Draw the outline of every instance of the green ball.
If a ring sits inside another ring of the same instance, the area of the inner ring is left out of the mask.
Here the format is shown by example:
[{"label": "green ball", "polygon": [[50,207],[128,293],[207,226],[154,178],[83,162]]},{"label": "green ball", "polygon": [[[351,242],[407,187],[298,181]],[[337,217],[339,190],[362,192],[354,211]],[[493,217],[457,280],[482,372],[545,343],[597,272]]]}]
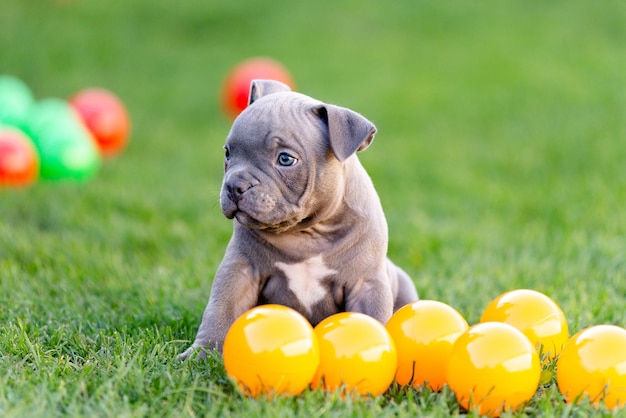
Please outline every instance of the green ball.
[{"label": "green ball", "polygon": [[88,180],[96,174],[100,167],[100,157],[95,147],[89,145],[87,142],[78,141],[76,142],[61,142],[55,146],[50,143],[44,143],[43,147],[39,148],[41,163],[40,174],[41,178],[48,180],[72,180],[83,181]]},{"label": "green ball", "polygon": [[78,116],[67,102],[57,99],[45,99],[34,105],[29,113],[27,130],[36,146],[40,155],[41,166],[40,173],[41,178],[49,180],[60,180],[67,179],[80,181],[89,179],[95,175],[101,164],[101,158],[94,140],[82,123]]},{"label": "green ball", "polygon": [[28,123],[26,128],[32,135],[34,140],[38,142],[49,135],[60,138],[74,140],[76,136],[82,134],[82,126],[76,115],[68,103],[59,99],[44,99],[32,106],[27,118]]},{"label": "green ball", "polygon": [[27,116],[34,101],[32,93],[28,86],[20,80],[14,77],[5,75],[0,75],[0,122],[12,126],[23,128],[26,124]]}]

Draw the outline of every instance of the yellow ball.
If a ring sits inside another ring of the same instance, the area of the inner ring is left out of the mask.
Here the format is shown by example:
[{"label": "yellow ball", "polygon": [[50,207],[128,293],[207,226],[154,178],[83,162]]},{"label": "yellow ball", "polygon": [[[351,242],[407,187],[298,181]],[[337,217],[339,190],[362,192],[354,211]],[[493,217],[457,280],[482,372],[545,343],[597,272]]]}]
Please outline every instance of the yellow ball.
[{"label": "yellow ball", "polygon": [[388,322],[386,328],[393,338],[398,352],[398,364],[395,378],[398,384],[405,385],[412,383],[416,388],[427,384],[434,391],[440,391],[446,382],[445,373],[445,367],[453,344],[460,335],[468,329],[468,323],[458,311],[444,303],[431,300],[421,300],[405,306],[396,311]]},{"label": "yellow ball", "polygon": [[542,293],[533,290],[519,289],[502,294],[489,303],[482,315],[480,322],[486,322],[495,321],[510,324],[524,333],[535,347],[542,349],[542,353],[546,355],[548,359],[553,359],[557,356],[568,339],[569,335],[566,317],[558,305],[550,298]]},{"label": "yellow ball", "polygon": [[378,395],[384,392],[392,383],[397,365],[397,353],[393,340],[383,325],[373,318],[363,314],[350,312],[345,312],[330,316],[318,324],[314,330],[318,339],[320,350],[320,364],[313,382],[313,387],[321,387],[331,391],[341,388],[347,393],[354,392],[363,395],[369,394]]},{"label": "yellow ball", "polygon": [[223,350],[223,359],[227,374],[237,382],[240,389],[250,396],[278,394],[299,394],[310,384],[319,364],[319,346],[311,325],[304,317],[294,310],[281,305],[264,305],[253,308],[234,321],[225,338]]},{"label": "yellow ball", "polygon": [[564,347],[558,359],[556,372],[557,382],[560,391],[569,403],[574,403],[586,397],[597,407],[602,401],[609,408],[626,407],[626,329],[613,325],[595,325],[581,331],[574,335]]},{"label": "yellow ball", "polygon": [[528,339],[519,330],[508,324],[496,322],[487,322],[472,326],[456,340],[452,348],[446,369],[446,375],[450,389],[454,392],[458,402],[464,408],[482,415],[498,416],[502,411],[513,410],[523,403],[531,399],[538,387],[541,369],[537,352]]}]

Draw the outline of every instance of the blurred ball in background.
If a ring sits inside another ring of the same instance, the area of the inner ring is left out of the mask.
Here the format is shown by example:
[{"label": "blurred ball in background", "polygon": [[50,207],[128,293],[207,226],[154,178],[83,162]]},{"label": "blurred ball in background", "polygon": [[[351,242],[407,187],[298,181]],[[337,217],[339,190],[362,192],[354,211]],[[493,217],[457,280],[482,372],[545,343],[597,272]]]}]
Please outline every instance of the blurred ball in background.
[{"label": "blurred ball in background", "polygon": [[113,93],[105,89],[99,88],[87,88],[78,92],[73,96],[69,100],[70,105],[74,108],[82,120],[95,139],[99,150],[103,157],[109,157],[117,154],[123,150],[127,143],[129,135],[130,123],[127,111],[122,101]]},{"label": "blurred ball in background", "polygon": [[293,90],[295,89],[295,84],[289,71],[281,64],[273,59],[262,57],[254,57],[241,62],[234,67],[228,74],[224,82],[222,90],[222,108],[226,116],[231,119],[235,118],[248,106],[250,85],[251,81],[257,79],[267,79],[279,81],[287,85]]},{"label": "blurred ball in background", "polygon": [[0,125],[0,187],[11,186],[18,187],[27,186],[33,183],[37,180],[39,173],[39,158],[36,150],[30,138],[20,130],[10,126]]},{"label": "blurred ball in background", "polygon": [[15,126],[23,129],[26,123],[29,110],[34,101],[33,94],[27,85],[17,78],[3,74],[0,78],[0,123],[7,125]]}]

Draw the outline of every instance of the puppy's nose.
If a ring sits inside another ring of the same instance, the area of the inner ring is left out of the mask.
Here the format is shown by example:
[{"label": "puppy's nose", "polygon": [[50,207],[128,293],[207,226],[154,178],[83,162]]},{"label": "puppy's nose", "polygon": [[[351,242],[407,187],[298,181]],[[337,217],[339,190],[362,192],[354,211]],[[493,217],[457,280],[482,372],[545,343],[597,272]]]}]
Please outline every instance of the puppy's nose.
[{"label": "puppy's nose", "polygon": [[253,186],[249,181],[239,178],[234,178],[226,184],[227,191],[229,196],[234,202],[238,202],[243,194]]}]

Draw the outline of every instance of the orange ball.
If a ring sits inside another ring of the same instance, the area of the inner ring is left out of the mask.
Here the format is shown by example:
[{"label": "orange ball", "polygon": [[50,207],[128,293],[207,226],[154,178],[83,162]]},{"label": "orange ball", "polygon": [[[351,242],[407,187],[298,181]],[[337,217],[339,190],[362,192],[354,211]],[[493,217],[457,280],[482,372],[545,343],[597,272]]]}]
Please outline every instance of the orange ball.
[{"label": "orange ball", "polygon": [[486,322],[472,326],[457,339],[452,348],[446,368],[446,375],[450,389],[454,392],[458,402],[464,408],[471,411],[475,410],[481,415],[497,416],[504,411],[514,409],[531,399],[539,386],[541,367],[536,349],[522,332],[508,324],[496,322]]},{"label": "orange ball", "polygon": [[626,407],[626,329],[613,325],[596,325],[585,329],[574,335],[567,343],[561,352],[557,364],[556,374],[558,387],[568,403],[575,403],[586,396],[597,407],[603,402],[609,408],[615,408]]},{"label": "orange ball", "polygon": [[548,359],[553,359],[557,356],[568,339],[569,335],[566,317],[558,305],[550,298],[542,293],[527,289],[519,289],[504,293],[496,298],[487,306],[482,315],[480,322],[488,322],[493,321],[507,323],[522,331],[529,339],[533,345],[546,354]]},{"label": "orange ball", "polygon": [[289,86],[292,90],[295,89],[295,84],[291,75],[287,69],[281,64],[273,59],[261,57],[255,57],[246,60],[235,66],[228,74],[224,82],[222,90],[222,108],[227,117],[233,119],[239,115],[247,106],[249,101],[249,94],[251,81],[258,79],[266,79],[279,81]]},{"label": "orange ball", "polygon": [[0,187],[7,186],[12,186],[16,187],[27,186],[35,182],[39,174],[39,157],[35,147],[30,138],[19,129],[7,126],[0,125]]},{"label": "orange ball", "polygon": [[412,383],[416,388],[427,384],[434,391],[440,391],[446,382],[445,373],[445,367],[453,344],[460,335],[468,329],[468,323],[458,311],[444,303],[431,300],[421,300],[405,306],[396,311],[388,322],[386,328],[393,338],[398,352],[398,364],[395,378],[398,384],[405,385]]},{"label": "orange ball", "polygon": [[351,312],[346,312],[333,315],[320,322],[314,329],[319,341],[320,351],[320,364],[312,383],[313,387],[321,387],[331,391],[341,388],[346,393],[355,392],[362,395],[378,395],[387,390],[393,380],[397,365],[397,354],[394,342],[384,326],[372,317],[363,314]]},{"label": "orange ball", "polygon": [[310,383],[319,365],[320,357],[317,339],[309,322],[300,314],[294,310],[284,306],[271,304],[256,307],[246,312],[235,321],[226,335],[223,348],[223,359],[227,374],[236,381],[240,389],[245,393],[252,396],[279,394],[295,395],[301,393]]},{"label": "orange ball", "polygon": [[87,128],[96,140],[99,149],[102,156],[111,156],[119,153],[127,145],[130,128],[130,122],[128,114],[124,105],[120,99],[113,93],[105,89],[97,88],[88,88],[78,92],[72,97],[69,100],[70,105],[74,108]]}]

